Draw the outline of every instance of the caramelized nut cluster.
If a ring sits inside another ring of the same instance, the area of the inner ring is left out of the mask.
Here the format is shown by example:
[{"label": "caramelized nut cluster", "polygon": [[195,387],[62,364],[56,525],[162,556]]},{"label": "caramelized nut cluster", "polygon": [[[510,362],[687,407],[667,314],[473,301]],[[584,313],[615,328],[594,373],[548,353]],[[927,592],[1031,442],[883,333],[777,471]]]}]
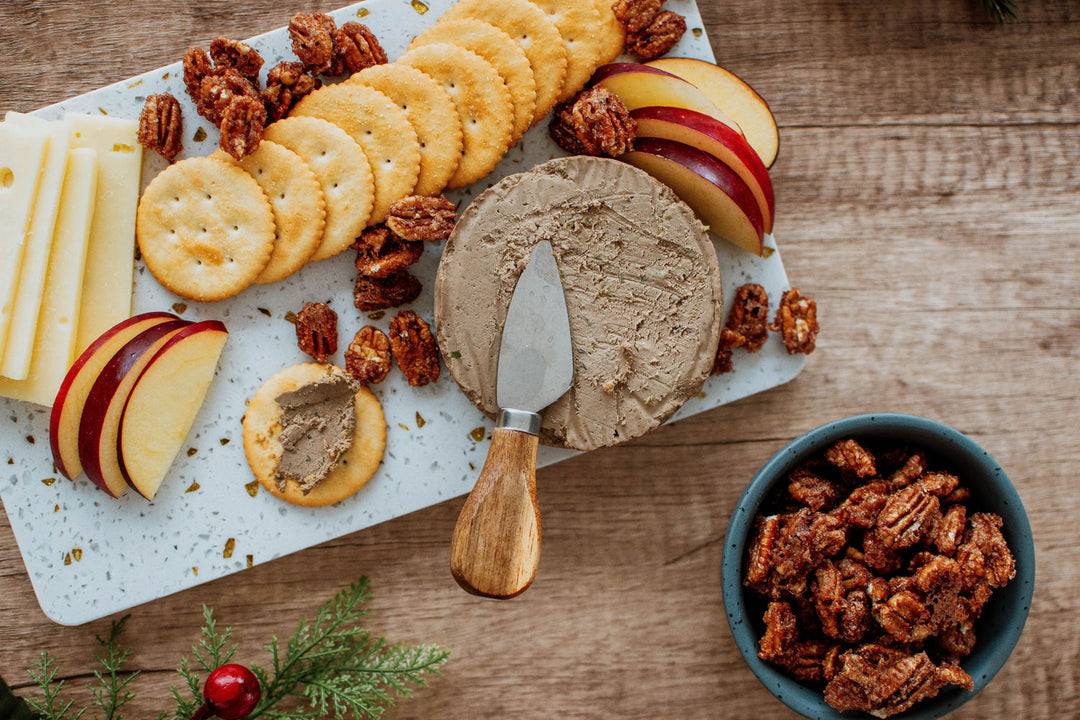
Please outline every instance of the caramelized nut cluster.
[{"label": "caramelized nut cluster", "polygon": [[617,0],[612,7],[615,15],[626,31],[626,52],[642,63],[655,59],[668,52],[680,40],[686,29],[685,18],[673,12],[661,10],[664,0]]},{"label": "caramelized nut cluster", "polygon": [[325,13],[298,13],[289,21],[288,30],[294,52],[306,70],[314,74],[324,74],[336,76],[357,72],[367,67],[387,63],[388,58],[376,37],[367,26],[354,22],[348,22],[338,29],[334,20]]},{"label": "caramelized nut cluster", "polygon": [[575,154],[616,157],[632,149],[637,129],[637,124],[620,98],[605,88],[597,86],[579,93],[576,97],[555,107],[549,131],[552,138],[561,148]]},{"label": "caramelized nut cluster", "polygon": [[995,514],[968,511],[969,492],[953,474],[932,468],[925,453],[904,448],[870,449],[853,439],[838,442],[792,471],[755,520],[744,583],[769,601],[764,616],[765,632],[759,643],[759,657],[786,669],[797,680],[825,683],[825,700],[840,711],[858,710],[885,717],[907,710],[923,699],[934,697],[946,684],[972,688],[972,679],[956,664],[974,649],[975,624],[992,592],[1015,577],[1015,562],[1001,532],[1002,520]]}]

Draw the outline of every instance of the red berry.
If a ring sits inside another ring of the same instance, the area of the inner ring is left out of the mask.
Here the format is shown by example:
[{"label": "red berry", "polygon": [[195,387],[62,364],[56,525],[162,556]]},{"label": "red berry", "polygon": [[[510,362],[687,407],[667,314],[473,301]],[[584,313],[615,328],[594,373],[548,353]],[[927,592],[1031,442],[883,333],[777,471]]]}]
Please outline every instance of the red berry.
[{"label": "red berry", "polygon": [[213,713],[223,720],[240,720],[250,714],[258,704],[261,692],[258,678],[247,668],[238,664],[227,664],[219,667],[210,673],[204,686],[204,699]]}]

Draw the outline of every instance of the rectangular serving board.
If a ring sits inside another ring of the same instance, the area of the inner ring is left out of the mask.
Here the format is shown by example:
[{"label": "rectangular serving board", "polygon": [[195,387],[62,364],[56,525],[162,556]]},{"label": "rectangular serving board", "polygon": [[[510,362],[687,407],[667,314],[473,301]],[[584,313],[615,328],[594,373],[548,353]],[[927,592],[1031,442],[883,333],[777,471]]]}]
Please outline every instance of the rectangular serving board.
[{"label": "rectangular serving board", "polygon": [[[492,423],[464,397],[446,371],[436,384],[412,389],[397,369],[374,390],[383,405],[389,427],[385,460],[373,479],[357,495],[332,507],[308,509],[285,504],[265,491],[249,492],[253,477],[243,453],[241,424],[246,402],[269,376],[290,365],[310,360],[296,348],[294,326],[284,318],[308,301],[324,301],[339,313],[340,350],[330,361],[344,366],[342,354],[353,334],[368,322],[386,330],[393,311],[373,321],[352,306],[353,252],[349,252],[309,266],[282,282],[250,288],[219,304],[187,302],[162,288],[140,261],[135,264],[134,312],[167,310],[183,302],[185,320],[220,319],[231,332],[214,382],[185,445],[152,504],[133,492],[110,499],[83,476],[73,482],[58,475],[52,464],[48,440],[49,409],[0,397],[0,494],[43,613],[60,624],[82,624],[467,493],[471,489],[486,454]],[[136,118],[148,94],[169,91],[182,102],[185,120],[183,157],[210,154],[216,147],[218,131],[197,115],[184,89],[180,62],[38,110],[39,117],[58,118],[68,111]],[[772,336],[758,354],[736,353],[734,373],[709,378],[701,394],[688,402],[671,420],[687,417],[788,382],[800,373],[806,358],[788,355],[778,337]],[[356,19],[374,30],[392,60],[403,53],[410,40],[444,13],[453,0],[428,0],[429,11],[419,14],[409,0],[368,0],[330,13],[339,24]],[[769,257],[760,259],[720,241],[715,243],[723,275],[726,313],[737,285],[754,281],[764,286],[775,303],[789,282],[773,239],[768,237]],[[547,137],[547,119],[529,131],[486,180],[447,196],[463,210],[473,197],[502,178],[565,154]],[[688,31],[670,54],[715,61],[694,0],[669,0],[665,7],[686,16]],[[429,243],[414,273],[424,282],[424,291],[410,307],[431,322],[433,281],[442,243]],[[280,28],[248,40],[266,59],[262,75],[280,60],[294,60],[285,28]],[[145,152],[142,186],[166,166],[157,153]],[[573,455],[570,451],[541,447],[537,464],[550,465]],[[200,127],[207,135],[200,143],[193,138]],[[485,440],[473,439],[483,427]]]}]

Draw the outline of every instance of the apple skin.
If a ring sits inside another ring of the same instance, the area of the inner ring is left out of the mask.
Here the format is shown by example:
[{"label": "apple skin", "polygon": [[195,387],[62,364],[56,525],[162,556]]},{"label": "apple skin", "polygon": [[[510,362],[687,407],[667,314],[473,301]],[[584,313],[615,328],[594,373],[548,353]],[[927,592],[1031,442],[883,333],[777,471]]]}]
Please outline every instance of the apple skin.
[{"label": "apple skin", "polygon": [[139,374],[153,355],[172,335],[192,323],[178,320],[162,323],[148,328],[124,345],[107,363],[95,381],[87,397],[79,427],[78,440],[80,461],[87,476],[100,488],[114,497],[119,497],[128,487],[121,474],[116,454],[116,436],[118,432],[120,416],[132,387]]},{"label": "apple skin", "polygon": [[682,108],[662,107],[646,107],[633,110],[630,115],[637,121],[637,136],[662,138],[684,143],[716,157],[738,174],[755,195],[763,217],[765,233],[772,234],[775,212],[775,198],[770,176],[767,169],[757,153],[749,144],[745,138],[711,117],[695,111]]},{"label": "apple skin", "polygon": [[117,452],[121,475],[127,484],[149,501],[153,500],[167,471],[183,443],[214,376],[215,369],[228,335],[225,325],[216,319],[192,324],[174,333],[147,363],[134,383],[120,419]]},{"label": "apple skin", "polygon": [[674,141],[657,138],[636,138],[633,151],[626,153],[617,158],[644,170],[671,187],[717,235],[730,242],[758,256],[763,252],[764,223],[757,201],[750,189],[737,174],[718,159],[693,147]]},{"label": "apple skin", "polygon": [[51,410],[49,427],[51,451],[57,470],[68,479],[74,480],[83,470],[78,454],[78,430],[88,394],[101,370],[121,347],[144,330],[154,325],[169,321],[180,320],[177,316],[164,312],[148,312],[125,319],[102,334],[83,351],[69,369],[58,391]]},{"label": "apple skin", "polygon": [[593,87],[603,87],[619,97],[628,110],[651,106],[664,106],[679,107],[697,111],[715,118],[742,135],[742,130],[734,120],[729,117],[704,95],[696,86],[674,74],[642,64],[625,62],[605,65],[596,70],[591,82]]},{"label": "apple skin", "polygon": [[649,67],[666,71],[676,75],[695,85],[710,101],[739,125],[750,144],[758,153],[766,167],[772,167],[779,150],[779,134],[775,119],[768,104],[750,85],[733,73],[712,63],[693,58],[661,58],[648,63]]}]

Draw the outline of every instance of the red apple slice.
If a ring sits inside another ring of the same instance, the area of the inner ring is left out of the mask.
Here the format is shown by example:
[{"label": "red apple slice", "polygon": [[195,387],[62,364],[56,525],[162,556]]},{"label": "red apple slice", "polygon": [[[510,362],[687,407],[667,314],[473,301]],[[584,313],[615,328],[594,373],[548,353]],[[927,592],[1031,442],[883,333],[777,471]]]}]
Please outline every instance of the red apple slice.
[{"label": "red apple slice", "polygon": [[76,360],[68,371],[59,389],[53,404],[50,419],[50,444],[54,462],[58,471],[69,479],[75,479],[82,471],[82,465],[79,459],[78,440],[79,427],[88,394],[101,371],[117,351],[133,338],[154,325],[180,319],[174,315],[162,312],[150,312],[128,318],[109,329],[93,342]]},{"label": "red apple slice", "polygon": [[127,483],[148,500],[153,500],[168,470],[185,440],[214,376],[217,363],[229,333],[221,322],[212,319],[190,325],[171,336],[149,361],[135,382],[121,416],[118,443],[120,471]]},{"label": "red apple slice", "polygon": [[741,134],[741,130],[736,122],[719,109],[694,85],[674,74],[642,64],[625,62],[605,65],[598,69],[591,80],[592,85],[604,87],[619,97],[629,110],[651,106],[667,106],[689,109],[714,117]]},{"label": "red apple slice", "polygon": [[664,70],[680,77],[696,86],[714,105],[738,124],[750,144],[757,152],[766,166],[771,167],[777,155],[779,146],[779,134],[775,119],[768,105],[752,87],[733,73],[712,63],[692,58],[663,58],[649,62],[648,67]]},{"label": "red apple slice", "polygon": [[86,475],[100,488],[114,497],[119,497],[128,487],[120,471],[117,450],[120,417],[133,385],[144,367],[158,350],[172,336],[192,323],[180,320],[162,323],[148,328],[125,344],[107,363],[94,383],[88,395],[80,423],[78,437],[79,457]]},{"label": "red apple slice", "polygon": [[637,121],[637,136],[661,138],[676,141],[694,147],[719,159],[736,173],[747,185],[754,194],[762,214],[765,233],[772,233],[775,208],[775,201],[773,189],[768,171],[757,153],[743,137],[724,124],[707,115],[683,108],[661,107],[646,107],[633,110],[630,115]]},{"label": "red apple slice", "polygon": [[757,201],[749,188],[736,173],[716,158],[693,147],[674,141],[656,138],[636,138],[633,151],[622,155],[618,158],[644,170],[671,187],[717,235],[750,252],[760,256],[763,249],[763,221]]}]

